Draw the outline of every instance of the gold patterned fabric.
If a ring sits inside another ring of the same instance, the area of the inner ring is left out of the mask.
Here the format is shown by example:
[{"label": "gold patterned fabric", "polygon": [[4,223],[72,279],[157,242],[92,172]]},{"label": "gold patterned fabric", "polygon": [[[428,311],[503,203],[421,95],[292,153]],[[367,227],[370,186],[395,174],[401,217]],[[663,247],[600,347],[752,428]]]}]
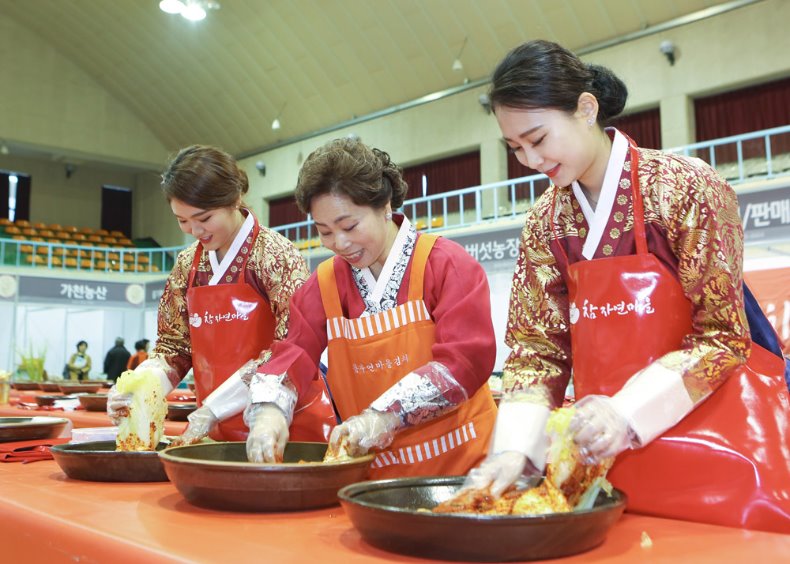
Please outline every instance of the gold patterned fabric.
[{"label": "gold patterned fabric", "polygon": [[[254,287],[269,302],[277,323],[274,338],[278,341],[286,336],[289,317],[289,301],[294,292],[302,285],[310,274],[303,257],[290,241],[278,233],[260,225],[260,232],[255,240],[251,242],[251,234],[244,243],[220,284],[237,282],[240,272],[236,265],[236,259],[242,259],[242,254],[251,253],[244,274],[245,281]],[[198,245],[197,241],[178,255],[175,265],[169,276],[159,305],[158,316],[158,340],[150,356],[164,360],[170,369],[168,376],[174,384],[182,380],[193,364],[186,298],[186,294],[190,271]],[[206,285],[213,275],[207,251],[203,250],[195,280],[196,287]]]},{"label": "gold patterned fabric", "polygon": [[[643,199],[648,247],[676,276],[692,306],[693,332],[685,337],[680,350],[671,352],[656,361],[681,375],[692,400],[697,403],[724,382],[731,369],[747,360],[750,346],[749,330],[744,309],[742,282],[743,234],[734,190],[710,167],[700,160],[639,148],[639,188]],[[527,214],[512,286],[506,340],[512,351],[504,366],[504,391],[519,395],[523,399],[552,407],[560,406],[572,371],[567,289],[564,278],[568,264],[584,259],[581,253],[589,227],[571,188],[552,185]],[[625,163],[612,210],[593,259],[635,254],[630,167],[628,158]],[[563,257],[560,245],[567,255],[568,261]]]}]

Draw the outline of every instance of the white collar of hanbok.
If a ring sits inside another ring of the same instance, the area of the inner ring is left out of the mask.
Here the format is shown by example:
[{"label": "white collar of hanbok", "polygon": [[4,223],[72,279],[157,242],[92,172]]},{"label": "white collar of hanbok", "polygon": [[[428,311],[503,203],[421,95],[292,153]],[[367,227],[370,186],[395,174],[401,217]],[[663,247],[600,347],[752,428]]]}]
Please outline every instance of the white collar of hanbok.
[{"label": "white collar of hanbok", "polygon": [[[404,251],[404,247],[407,241],[407,237],[411,224],[404,214],[402,222],[387,258],[378,279],[375,278],[369,268],[361,269],[361,274],[368,288],[372,289],[368,297],[370,301],[377,304],[381,302],[387,285],[394,273],[402,279],[403,271],[394,272],[394,268]],[[399,285],[401,280],[394,281]]]},{"label": "white collar of hanbok", "polygon": [[217,259],[217,255],[216,251],[208,250],[209,259],[212,270],[212,276],[208,283],[209,286],[215,285],[220,281],[238,253],[245,240],[252,230],[255,222],[252,212],[248,214],[233,242],[221,262]]},{"label": "white collar of hanbok", "polygon": [[595,255],[608,222],[615,199],[628,149],[628,142],[624,135],[615,129],[610,156],[605,174],[599,199],[595,211],[591,206],[578,181],[574,181],[572,185],[573,192],[581,208],[589,227],[589,231],[582,250],[582,255],[589,260]]}]

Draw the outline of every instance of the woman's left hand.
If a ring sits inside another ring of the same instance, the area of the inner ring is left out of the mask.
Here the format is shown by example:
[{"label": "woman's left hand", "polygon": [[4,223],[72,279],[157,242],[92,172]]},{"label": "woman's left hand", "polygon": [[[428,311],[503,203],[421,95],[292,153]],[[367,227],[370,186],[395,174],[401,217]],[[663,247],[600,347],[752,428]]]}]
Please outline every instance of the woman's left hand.
[{"label": "woman's left hand", "polygon": [[615,456],[627,449],[638,446],[637,442],[625,417],[618,412],[610,397],[599,395],[591,395],[583,398],[575,404],[575,413],[569,427],[570,432],[574,434],[574,440],[578,446],[585,462],[589,464],[596,464],[607,458]]}]

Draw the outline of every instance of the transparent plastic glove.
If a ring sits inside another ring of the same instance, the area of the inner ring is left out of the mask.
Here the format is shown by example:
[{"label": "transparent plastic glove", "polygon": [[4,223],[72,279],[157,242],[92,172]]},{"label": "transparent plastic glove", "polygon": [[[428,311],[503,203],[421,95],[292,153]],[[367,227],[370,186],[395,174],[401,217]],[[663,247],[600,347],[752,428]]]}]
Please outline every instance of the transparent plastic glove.
[{"label": "transparent plastic glove", "polygon": [[[129,410],[132,404],[132,394],[126,393],[119,393],[117,390],[117,384],[113,384],[108,393],[107,410],[107,414],[115,426],[119,425],[122,418],[129,416]],[[164,362],[159,359],[153,359],[149,358],[139,365],[133,372],[137,373],[144,370],[152,371],[159,378],[165,397],[174,387],[167,375],[169,368]]]},{"label": "transparent plastic glove", "polygon": [[193,444],[198,442],[209,434],[219,420],[205,404],[188,415],[188,425],[183,434],[177,437],[171,442],[171,446],[180,446]]},{"label": "transparent plastic glove", "polygon": [[279,463],[283,461],[284,450],[289,438],[288,422],[281,409],[272,403],[252,404],[246,411],[244,417],[249,427],[249,433],[246,444],[247,455],[249,462],[262,463]]},{"label": "transparent plastic glove", "polygon": [[523,476],[539,476],[540,472],[533,466],[525,454],[515,451],[507,451],[489,456],[478,466],[470,471],[463,484],[461,490],[474,489],[482,490],[490,486],[490,491],[493,496],[498,497],[508,488]]},{"label": "transparent plastic glove", "polygon": [[358,415],[352,417],[334,428],[330,436],[330,449],[338,452],[342,441],[350,457],[356,457],[366,455],[371,448],[382,449],[390,445],[394,439],[396,431],[404,425],[398,416],[388,412],[381,412],[368,408]]},{"label": "transparent plastic glove", "polygon": [[132,394],[128,393],[119,393],[116,388],[116,384],[113,384],[108,393],[107,408],[107,414],[115,426],[119,425],[121,419],[128,416],[132,401]]},{"label": "transparent plastic glove", "polygon": [[575,404],[575,413],[569,425],[569,430],[574,436],[575,441],[585,462],[589,464],[597,464],[607,458],[615,456],[627,449],[639,446],[626,418],[618,411],[610,397],[599,395],[591,395],[583,398]]}]

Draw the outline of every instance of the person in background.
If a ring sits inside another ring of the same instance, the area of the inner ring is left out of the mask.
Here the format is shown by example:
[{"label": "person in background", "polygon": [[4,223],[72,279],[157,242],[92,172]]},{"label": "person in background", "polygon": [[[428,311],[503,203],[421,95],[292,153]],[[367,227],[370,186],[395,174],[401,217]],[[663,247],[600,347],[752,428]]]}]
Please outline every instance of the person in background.
[{"label": "person in background", "polygon": [[783,380],[784,364],[773,331],[767,330],[761,346],[752,340],[768,323],[759,308],[746,314],[742,271],[743,234],[735,191],[702,160],[640,148],[622,132],[602,126],[624,110],[627,87],[607,68],[586,64],[562,46],[545,41],[531,41],[511,51],[494,71],[489,97],[503,137],[520,162],[549,176],[553,183],[528,212],[512,287],[506,342],[513,349],[504,367],[504,397],[500,405],[491,454],[467,479],[467,486],[501,491],[523,474],[540,474],[546,461],[545,423],[551,409],[560,406],[572,372],[577,401],[570,429],[587,462],[617,457],[608,479],[627,494],[629,511],[738,527],[790,532],[790,455],[788,449],[788,394]]},{"label": "person in background", "polygon": [[131,356],[128,360],[126,368],[129,370],[133,370],[148,358],[148,353],[149,339],[140,339],[135,344],[135,354]]},{"label": "person in background", "polygon": [[[187,429],[177,442],[186,444],[198,441],[210,433],[216,440],[245,440],[248,431],[241,415],[247,404],[248,390],[240,375],[255,370],[273,341],[286,337],[291,296],[308,276],[305,261],[293,244],[279,234],[261,225],[242,199],[249,189],[247,175],[230,155],[215,147],[194,145],[181,150],[168,165],[162,176],[162,190],[181,229],[197,240],[179,255],[167,281],[159,306],[157,340],[149,357],[134,370],[151,370],[159,376],[165,394],[170,391],[193,369],[199,408],[190,415]],[[308,377],[313,387],[302,414],[301,440],[325,441],[335,418],[325,390],[315,370]],[[108,413],[115,422],[131,402],[131,397],[111,389],[108,400]]]},{"label": "person in background", "polygon": [[104,372],[107,378],[115,382],[119,375],[126,369],[131,356],[130,352],[124,347],[124,338],[118,337],[115,341],[115,345],[107,353],[104,360]]},{"label": "person in background", "polygon": [[257,462],[278,461],[289,438],[288,426],[296,402],[303,396],[324,348],[328,349],[328,385],[342,422],[330,436],[330,451],[359,457],[372,449],[379,450],[370,468],[371,477],[448,474],[463,474],[483,457],[495,417],[495,405],[486,383],[494,364],[496,344],[491,318],[489,288],[484,269],[459,245],[447,239],[417,232],[405,215],[393,212],[402,206],[407,189],[400,170],[383,151],[369,148],[357,139],[334,140],[310,154],[299,173],[295,195],[299,208],[313,217],[323,245],[336,255],[322,263],[293,297],[288,338],[273,344],[270,358],[257,369],[250,384],[248,459]]},{"label": "person in background", "polygon": [[76,344],[77,352],[72,354],[67,364],[68,371],[70,380],[82,380],[87,378],[90,372],[92,362],[90,357],[86,352],[88,345],[86,341],[82,340]]}]

